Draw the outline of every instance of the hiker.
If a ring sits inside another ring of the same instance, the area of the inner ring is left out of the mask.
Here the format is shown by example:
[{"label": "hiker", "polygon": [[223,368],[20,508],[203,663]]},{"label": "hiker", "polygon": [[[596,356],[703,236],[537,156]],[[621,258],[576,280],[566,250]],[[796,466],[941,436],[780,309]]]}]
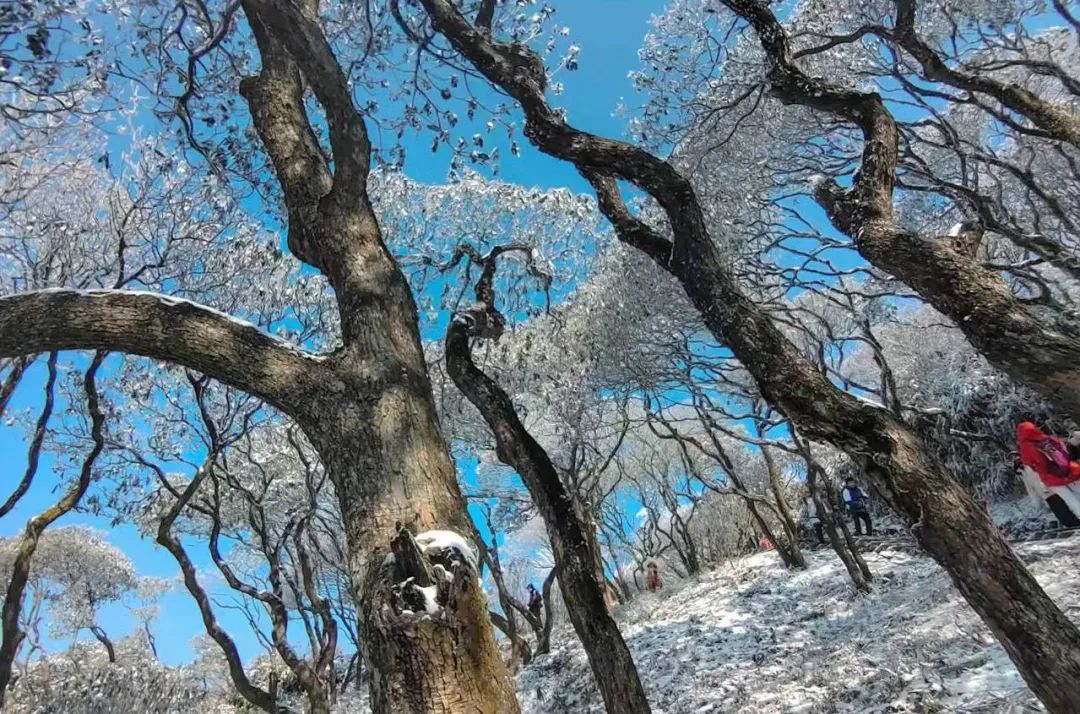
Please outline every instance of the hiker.
[{"label": "hiker", "polygon": [[654,561],[650,561],[646,566],[646,583],[647,589],[651,592],[655,592],[662,588],[662,583],[657,563]]},{"label": "hiker", "polygon": [[760,546],[762,551],[769,551],[773,550],[774,546],[771,540],[767,537],[763,536],[761,540]]},{"label": "hiker", "polygon": [[812,528],[820,545],[826,544],[822,521],[818,513],[817,505],[812,495],[808,493],[804,500],[802,511],[802,518],[807,525]]},{"label": "hiker", "polygon": [[855,535],[863,536],[862,527],[864,523],[867,536],[873,536],[873,530],[868,508],[868,497],[856,484],[855,479],[849,477],[845,482],[845,486],[842,492],[842,497],[848,513],[851,515],[855,530]]},{"label": "hiker", "polygon": [[[1042,496],[1063,527],[1080,527],[1080,463],[1070,458],[1068,443],[1056,436],[1046,434],[1032,422],[1021,422],[1017,427],[1017,437],[1020,459],[1029,493],[1033,491]],[[1043,489],[1037,489],[1032,474],[1036,476]]]},{"label": "hiker", "polygon": [[534,585],[530,583],[527,587],[529,595],[528,602],[528,610],[537,620],[541,619],[543,604],[543,598]]}]

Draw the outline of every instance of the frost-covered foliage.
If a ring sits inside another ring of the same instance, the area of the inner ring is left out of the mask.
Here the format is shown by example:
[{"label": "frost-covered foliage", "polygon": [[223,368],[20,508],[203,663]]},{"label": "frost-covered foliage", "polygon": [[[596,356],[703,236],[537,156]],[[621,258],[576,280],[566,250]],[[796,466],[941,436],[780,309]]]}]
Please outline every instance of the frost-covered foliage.
[{"label": "frost-covered foliage", "polygon": [[[815,182],[830,176],[846,182],[856,167],[863,141],[854,128],[800,106],[783,104],[767,90],[768,62],[753,31],[745,28],[719,0],[698,3],[678,0],[657,16],[639,54],[643,67],[632,75],[644,103],[640,110],[627,106],[634,136],[652,146],[674,148],[673,160],[692,178],[718,241],[736,240],[744,253],[758,256],[744,266],[745,275],[768,292],[783,286],[828,290],[841,278],[863,275],[868,269],[847,250],[854,246],[827,227],[818,208],[804,198]],[[1050,317],[1075,308],[1075,288],[1051,265],[1061,247],[1074,252],[1079,244],[1072,215],[1076,213],[1076,147],[1049,139],[1027,119],[1001,107],[993,97],[927,80],[918,62],[891,38],[898,7],[889,1],[855,5],[832,0],[807,0],[787,4],[782,15],[795,62],[807,72],[840,86],[880,92],[899,123],[903,147],[898,173],[896,210],[902,226],[932,239],[960,220],[977,218],[988,229],[979,254],[1003,270],[1019,291],[1040,297]],[[1074,113],[1078,102],[1076,41],[1068,17],[1037,3],[967,1],[917,4],[914,32],[946,64],[982,78],[1025,87],[1043,99]]]},{"label": "frost-covered foliage", "polygon": [[122,640],[116,644],[119,654],[117,663],[111,663],[96,649],[88,645],[77,645],[67,652],[52,654],[34,663],[19,677],[11,691],[5,708],[17,714],[94,714],[107,711],[124,711],[151,714],[179,714],[183,712],[199,712],[207,714],[232,714],[236,711],[220,693],[210,692],[200,680],[185,668],[173,668],[163,665],[146,649]]},{"label": "frost-covered foliage", "polygon": [[[30,570],[28,599],[34,606],[25,609],[26,625],[31,633],[31,648],[42,646],[41,622],[47,622],[50,636],[56,638],[74,637],[97,626],[100,608],[133,595],[140,584],[133,563],[120,549],[109,543],[102,531],[74,524],[49,530],[41,536]],[[0,539],[0,580],[10,581],[12,565],[21,537]]]}]

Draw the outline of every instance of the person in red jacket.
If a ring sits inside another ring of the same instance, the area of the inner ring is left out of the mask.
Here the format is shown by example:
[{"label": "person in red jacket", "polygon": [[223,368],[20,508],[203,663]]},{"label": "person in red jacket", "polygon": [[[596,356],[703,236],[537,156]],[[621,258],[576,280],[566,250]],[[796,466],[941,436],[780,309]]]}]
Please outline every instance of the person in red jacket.
[{"label": "person in red jacket", "polygon": [[1046,486],[1051,487],[1067,486],[1080,480],[1080,463],[1070,460],[1068,448],[1064,441],[1055,436],[1046,434],[1032,422],[1021,422],[1016,429],[1021,463],[1034,470]]},{"label": "person in red jacket", "polygon": [[1016,429],[1020,459],[1023,469],[1030,474],[1027,481],[1035,481],[1031,476],[1036,476],[1043,487],[1043,497],[1063,526],[1074,527],[1080,524],[1080,463],[1072,459],[1068,446],[1062,439],[1045,433],[1032,422],[1021,422]]},{"label": "person in red jacket", "polygon": [[654,561],[650,561],[646,567],[646,585],[649,591],[654,592],[660,590],[662,587],[662,583],[657,563]]}]

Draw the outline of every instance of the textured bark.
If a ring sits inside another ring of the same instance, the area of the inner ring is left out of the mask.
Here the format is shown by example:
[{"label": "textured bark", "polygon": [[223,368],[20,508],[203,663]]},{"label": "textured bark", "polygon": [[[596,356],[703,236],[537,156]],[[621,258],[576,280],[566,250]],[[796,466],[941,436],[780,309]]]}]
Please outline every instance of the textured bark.
[{"label": "textured bark", "polygon": [[[372,630],[365,637],[365,660],[381,671],[390,672],[372,677],[371,697],[374,711],[446,714],[517,711],[516,701],[491,634],[487,605],[474,563],[455,551],[420,550],[408,529],[404,527],[392,541],[393,558],[370,570],[364,607],[360,613],[361,631]],[[423,605],[415,600],[417,587],[435,587],[438,612],[431,614],[423,611]]]},{"label": "textured bark", "polygon": [[498,459],[518,471],[543,519],[559,573],[559,585],[574,628],[582,643],[608,711],[628,714],[649,712],[650,708],[631,655],[608,608],[604,582],[596,567],[599,557],[596,539],[589,531],[584,517],[575,507],[548,455],[523,426],[507,393],[473,363],[469,344],[470,334],[475,334],[474,325],[500,322],[477,314],[495,312],[491,287],[495,257],[494,252],[488,259],[476,291],[480,306],[466,315],[456,316],[448,329],[446,341],[446,362],[448,374],[467,399],[479,410],[495,436]]},{"label": "textured bark", "polygon": [[[465,588],[443,609],[441,621],[416,624],[392,615],[395,582],[385,566],[385,557],[402,524],[417,531],[439,529],[468,533],[467,517],[452,462],[437,423],[432,392],[419,339],[416,307],[406,281],[386,246],[366,192],[371,149],[362,118],[353,104],[348,84],[316,20],[315,4],[274,0],[243,5],[263,58],[262,72],[241,84],[255,125],[278,174],[289,211],[289,247],[298,257],[323,271],[335,290],[345,346],[334,355],[332,369],[292,412],[319,453],[335,485],[345,523],[352,583],[358,602],[364,659],[368,667],[374,712],[517,712],[517,702],[494,640],[482,591],[477,587]],[[309,86],[325,111],[334,162],[332,171],[325,161],[303,106],[304,85]]]},{"label": "textured bark", "polygon": [[99,349],[135,354],[184,365],[217,378],[261,398],[286,411],[303,392],[317,362],[248,324],[233,320],[213,310],[162,295],[109,290],[43,290],[0,298],[0,353],[11,357],[58,350]]},{"label": "textured bark", "polygon": [[[702,208],[689,181],[671,166],[638,147],[576,130],[545,103],[543,61],[527,47],[493,41],[472,27],[449,0],[420,0],[437,30],[484,75],[518,101],[526,115],[526,136],[545,153],[574,163],[597,190],[600,206],[623,241],[643,251],[678,279],[713,335],[728,347],[756,381],[761,395],[794,423],[805,437],[831,443],[855,460],[891,506],[911,524],[916,539],[949,574],[962,594],[996,635],[1035,694],[1054,712],[1080,712],[1080,692],[1072,684],[1080,679],[1080,633],[1035,581],[986,514],[945,470],[918,436],[894,414],[839,390],[817,370],[738,287],[707,231]],[[614,177],[625,179],[652,196],[666,215],[671,228],[671,241],[632,215],[619,194]],[[890,191],[892,178],[866,172],[868,191],[878,191],[886,177]],[[1074,366],[1070,364],[1057,381],[1068,387]],[[908,255],[917,265],[928,266],[926,255]],[[747,0],[743,3],[767,14],[767,7]],[[1062,335],[1048,335],[1059,342],[1073,343]],[[1066,391],[1053,386],[1051,391],[1061,397]]]},{"label": "textured bark", "polygon": [[[1040,391],[1063,412],[1080,420],[1080,323],[1068,316],[1044,317],[1016,298],[1000,274],[984,266],[974,253],[982,232],[977,226],[961,231],[959,236],[923,236],[901,229],[894,218],[893,197],[898,161],[898,127],[879,94],[851,90],[808,75],[794,63],[783,27],[762,0],[724,0],[724,4],[745,19],[756,31],[769,62],[768,80],[773,94],[783,102],[805,106],[851,122],[860,128],[864,138],[862,162],[851,189],[844,189],[829,179],[816,187],[814,195],[837,228],[852,238],[857,249],[870,263],[907,284],[936,309],[951,318],[980,353],[1014,380]],[[1037,98],[1018,87],[999,87],[998,97],[1057,127],[1070,142],[1077,137],[1078,124],[1074,115],[1065,119],[1037,110]],[[912,0],[901,1],[897,39],[932,63],[913,31],[914,7]],[[947,79],[958,83],[965,73],[949,71]],[[991,91],[985,79],[979,91]]]}]

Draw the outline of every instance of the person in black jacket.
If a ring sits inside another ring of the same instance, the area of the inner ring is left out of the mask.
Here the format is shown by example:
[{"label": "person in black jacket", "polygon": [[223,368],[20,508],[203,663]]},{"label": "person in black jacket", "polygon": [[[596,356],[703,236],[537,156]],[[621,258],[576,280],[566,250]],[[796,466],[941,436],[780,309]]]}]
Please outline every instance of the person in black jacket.
[{"label": "person in black jacket", "polygon": [[848,478],[845,482],[845,486],[842,492],[842,497],[847,510],[852,518],[856,535],[862,535],[862,524],[866,529],[866,535],[873,535],[873,530],[868,508],[868,497],[856,484],[854,478]]},{"label": "person in black jacket", "polygon": [[530,583],[527,587],[529,595],[528,602],[528,611],[538,620],[540,620],[543,606],[543,597],[537,590],[534,585]]}]

